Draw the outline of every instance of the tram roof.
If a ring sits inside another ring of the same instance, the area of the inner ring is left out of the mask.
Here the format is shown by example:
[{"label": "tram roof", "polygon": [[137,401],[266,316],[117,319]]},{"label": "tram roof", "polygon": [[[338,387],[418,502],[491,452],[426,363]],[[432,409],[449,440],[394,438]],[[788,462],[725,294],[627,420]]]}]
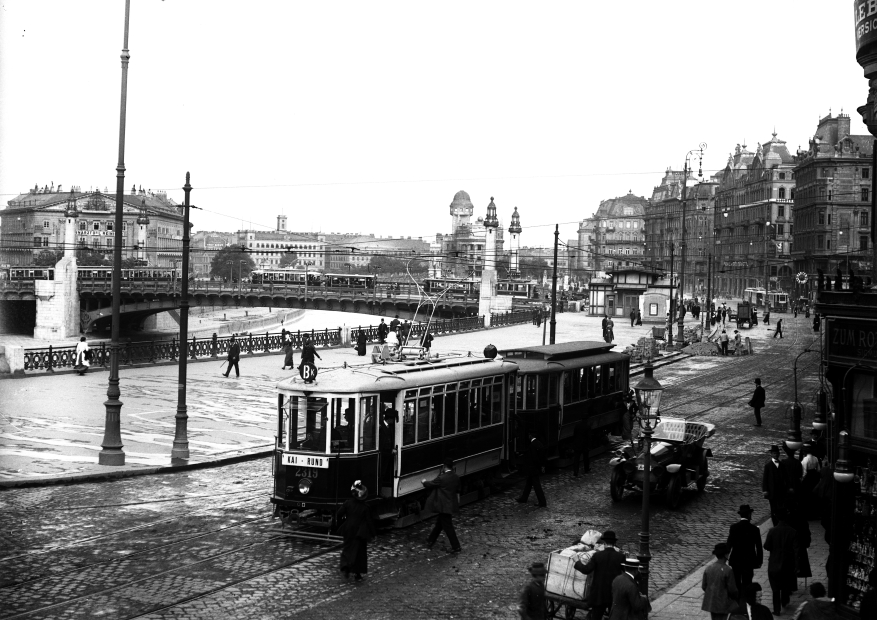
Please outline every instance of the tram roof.
[{"label": "tram roof", "polygon": [[300,379],[295,377],[281,381],[277,384],[277,389],[282,392],[291,392],[348,393],[411,389],[423,386],[436,385],[512,373],[518,369],[517,365],[500,359],[492,360],[480,357],[466,357],[462,356],[429,361],[423,360],[385,364],[368,364],[321,370],[316,380],[310,384],[306,384]]},{"label": "tram roof", "polygon": [[507,349],[500,352],[504,357],[518,357],[526,359],[539,359],[547,361],[556,361],[578,357],[594,355],[610,351],[616,345],[597,341],[574,341],[570,342],[557,344]]},{"label": "tram roof", "polygon": [[550,373],[617,362],[630,358],[626,354],[609,351],[616,345],[595,341],[579,341],[552,345],[529,347],[523,347],[501,351],[505,359],[517,365],[523,374]]}]

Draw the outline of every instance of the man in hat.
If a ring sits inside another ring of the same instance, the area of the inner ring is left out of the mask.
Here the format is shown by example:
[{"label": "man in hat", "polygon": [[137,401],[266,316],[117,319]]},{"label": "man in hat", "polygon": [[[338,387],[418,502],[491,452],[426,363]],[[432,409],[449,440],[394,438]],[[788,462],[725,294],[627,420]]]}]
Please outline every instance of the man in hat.
[{"label": "man in hat", "polygon": [[389,331],[389,327],[385,322],[385,318],[381,318],[380,323],[377,329],[377,333],[379,341],[379,344],[385,344],[387,335]]},{"label": "man in hat", "polygon": [[779,516],[785,506],[785,498],[788,485],[785,480],[785,472],[780,466],[778,445],[774,444],[770,448],[769,452],[771,456],[770,460],[765,464],[763,473],[762,490],[765,498],[769,501],[772,522],[775,526],[779,521]]},{"label": "man in hat", "polygon": [[625,559],[624,554],[615,547],[617,540],[614,531],[608,530],[603,533],[600,541],[605,543],[605,548],[593,554],[587,564],[577,561],[574,566],[576,570],[584,574],[593,574],[588,597],[590,608],[588,616],[589,620],[601,620],[612,602],[612,584],[615,578],[622,573],[622,563]]},{"label": "man in hat", "polygon": [[762,387],[760,378],[755,378],[755,389],[752,397],[748,404],[753,408],[756,421],[755,426],[759,427],[762,425],[761,410],[764,406],[766,402],[766,394],[764,388]]},{"label": "man in hat", "polygon": [[727,356],[729,343],[729,338],[725,330],[723,329],[720,334],[719,339],[720,344],[722,351],[722,356]]},{"label": "man in hat", "polygon": [[519,607],[519,612],[521,620],[544,620],[545,616],[545,606],[544,583],[547,572],[544,563],[536,562],[529,567],[529,571],[532,577],[531,581],[527,584],[521,593]]},{"label": "man in hat", "polygon": [[651,607],[647,596],[640,593],[636,578],[640,565],[639,560],[635,558],[626,558],[622,563],[622,573],[612,581],[612,605],[609,618],[613,620],[646,620]]},{"label": "man in hat", "polygon": [[737,606],[733,601],[739,596],[733,569],[727,565],[726,559],[729,547],[724,543],[719,543],[714,546],[713,553],[716,557],[716,561],[705,568],[702,580],[702,589],[704,593],[704,598],[701,610],[708,611],[711,615],[712,620],[726,620],[729,613]]},{"label": "man in hat", "polygon": [[432,548],[443,529],[451,546],[451,553],[457,553],[462,550],[452,522],[452,514],[458,510],[458,501],[457,496],[461,481],[453,469],[453,459],[447,457],[444,461],[441,473],[433,481],[422,480],[423,486],[432,490],[425,507],[428,512],[437,512],[438,516],[434,527],[429,535],[427,542],[427,548]]},{"label": "man in hat", "polygon": [[227,356],[227,365],[228,363],[227,371],[223,374],[227,379],[233,366],[236,373],[236,379],[240,376],[238,363],[240,356],[240,346],[235,335],[232,335],[230,340],[228,353]]},{"label": "man in hat", "polygon": [[773,620],[773,616],[768,608],[761,604],[762,586],[756,582],[748,585],[742,594],[742,599],[739,605],[730,616],[728,620]]},{"label": "man in hat", "polygon": [[789,514],[784,511],[779,517],[779,523],[768,531],[764,544],[764,549],[770,552],[768,564],[768,579],[773,595],[773,614],[780,615],[782,608],[789,604],[791,593],[797,590],[797,578],[796,573],[797,563],[797,534],[795,530],[789,523]]},{"label": "man in hat", "polygon": [[746,586],[752,583],[755,569],[760,568],[763,563],[763,551],[759,528],[750,522],[754,510],[747,504],[742,504],[739,509],[740,520],[730,527],[727,543],[729,558],[728,563],[733,569],[738,592],[745,592]]},{"label": "man in hat", "polygon": [[534,432],[530,431],[528,434],[529,441],[527,449],[524,455],[526,478],[525,485],[521,496],[516,499],[517,503],[527,503],[531,489],[535,491],[539,507],[547,507],[546,499],[540,481],[541,470],[544,458],[544,449],[542,444],[536,437]]}]

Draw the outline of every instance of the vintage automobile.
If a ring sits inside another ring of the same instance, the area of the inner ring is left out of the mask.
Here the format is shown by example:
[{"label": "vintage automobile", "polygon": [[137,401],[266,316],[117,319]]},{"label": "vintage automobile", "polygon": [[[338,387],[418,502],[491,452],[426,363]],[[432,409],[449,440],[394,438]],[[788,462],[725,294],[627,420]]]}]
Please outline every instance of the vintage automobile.
[{"label": "vintage automobile", "polygon": [[[680,504],[683,489],[694,482],[699,492],[704,489],[709,475],[708,458],[713,456],[711,450],[703,447],[704,441],[713,435],[715,428],[713,424],[687,421],[683,419],[662,419],[657,425],[652,437],[650,471],[648,478],[648,492],[653,493],[665,493],[668,507],[675,508]],[[642,438],[637,447],[630,445],[617,452],[615,457],[610,460],[612,471],[610,483],[610,493],[613,501],[621,501],[625,490],[644,490],[645,475]]]}]

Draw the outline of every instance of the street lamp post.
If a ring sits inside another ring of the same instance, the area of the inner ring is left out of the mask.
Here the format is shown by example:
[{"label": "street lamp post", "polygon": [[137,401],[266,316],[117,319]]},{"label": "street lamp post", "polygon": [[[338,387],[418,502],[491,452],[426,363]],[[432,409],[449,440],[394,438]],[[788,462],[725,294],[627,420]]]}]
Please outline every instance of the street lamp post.
[{"label": "street lamp post", "polygon": [[651,558],[649,546],[650,541],[649,522],[649,514],[651,467],[651,438],[655,428],[660,419],[660,406],[663,388],[659,382],[653,377],[653,367],[649,358],[644,368],[644,376],[634,388],[639,409],[637,420],[643,435],[643,497],[641,521],[640,544],[638,558],[641,564],[641,576],[640,589],[642,594],[648,595],[649,563]]},{"label": "street lamp post", "polygon": [[180,350],[178,366],[178,398],[177,411],[175,417],[175,435],[172,448],[171,459],[189,460],[189,446],[187,436],[187,414],[186,395],[187,373],[188,343],[188,316],[189,312],[188,289],[189,247],[190,243],[189,226],[190,195],[191,189],[189,171],[186,175],[186,182],[183,188],[185,193],[184,209],[184,219],[182,245],[182,264],[180,314]]},{"label": "street lamp post", "polygon": [[670,244],[670,289],[669,312],[667,327],[667,332],[665,335],[667,345],[673,345],[672,322],[673,324],[674,313],[678,313],[678,307],[675,306],[674,301],[675,296],[674,277],[675,247],[675,243],[671,241]]},{"label": "street lamp post", "polygon": [[[682,196],[681,251],[681,256],[679,298],[680,304],[684,303],[685,281],[686,253],[686,194],[689,165],[689,160],[692,155],[697,154],[699,161],[699,169],[698,176],[702,179],[702,160],[703,152],[707,147],[707,143],[700,143],[698,149],[690,150],[686,156],[683,173]],[[680,345],[684,343],[684,313],[679,310],[678,325],[678,341]]]},{"label": "street lamp post", "polygon": [[799,450],[803,445],[801,430],[802,408],[798,398],[797,365],[798,361],[802,355],[813,352],[811,348],[806,348],[796,356],[793,365],[793,380],[795,401],[791,408],[790,414],[790,426],[787,437],[784,443],[787,448],[793,451]]},{"label": "street lamp post", "polygon": [[121,58],[122,71],[118,160],[117,167],[116,206],[114,230],[111,331],[110,362],[110,373],[108,381],[107,398],[105,402],[105,429],[98,464],[110,466],[120,466],[125,464],[125,457],[120,431],[120,415],[122,404],[120,400],[119,356],[120,352],[119,334],[121,286],[122,236],[125,165],[124,161],[127,93],[127,76],[130,57],[128,46],[130,0],[125,1],[124,37]]},{"label": "street lamp post", "polygon": [[247,261],[243,260],[239,260],[239,277],[238,281],[239,285],[239,290],[242,294],[243,290],[242,271],[242,265]]}]

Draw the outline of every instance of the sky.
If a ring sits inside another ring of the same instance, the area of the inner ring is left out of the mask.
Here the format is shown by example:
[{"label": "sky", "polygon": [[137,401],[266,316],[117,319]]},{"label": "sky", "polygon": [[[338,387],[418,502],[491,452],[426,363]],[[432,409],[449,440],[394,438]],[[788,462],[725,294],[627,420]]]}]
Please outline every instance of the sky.
[{"label": "sky", "polygon": [[[868,134],[855,109],[865,103],[869,87],[856,60],[851,3],[825,0],[664,0],[521,2],[306,2],[294,0],[131,0],[124,186],[164,191],[181,204],[186,171],[191,173],[194,230],[274,229],[278,213],[288,215],[290,230],[424,237],[450,232],[449,206],[457,190],[465,190],[482,217],[492,196],[505,228],[516,206],[524,229],[520,243],[531,247],[551,245],[555,223],[561,224],[561,240],[576,238],[577,222],[593,214],[601,200],[632,193],[648,197],[667,168],[681,169],[690,150],[705,142],[704,175],[722,168],[738,143],[753,151],[776,131],[792,152],[807,145],[820,117],[843,110],[852,117],[853,134]],[[37,185],[107,189],[114,195],[118,159],[124,0],[1,0],[0,5],[0,205]]]}]

